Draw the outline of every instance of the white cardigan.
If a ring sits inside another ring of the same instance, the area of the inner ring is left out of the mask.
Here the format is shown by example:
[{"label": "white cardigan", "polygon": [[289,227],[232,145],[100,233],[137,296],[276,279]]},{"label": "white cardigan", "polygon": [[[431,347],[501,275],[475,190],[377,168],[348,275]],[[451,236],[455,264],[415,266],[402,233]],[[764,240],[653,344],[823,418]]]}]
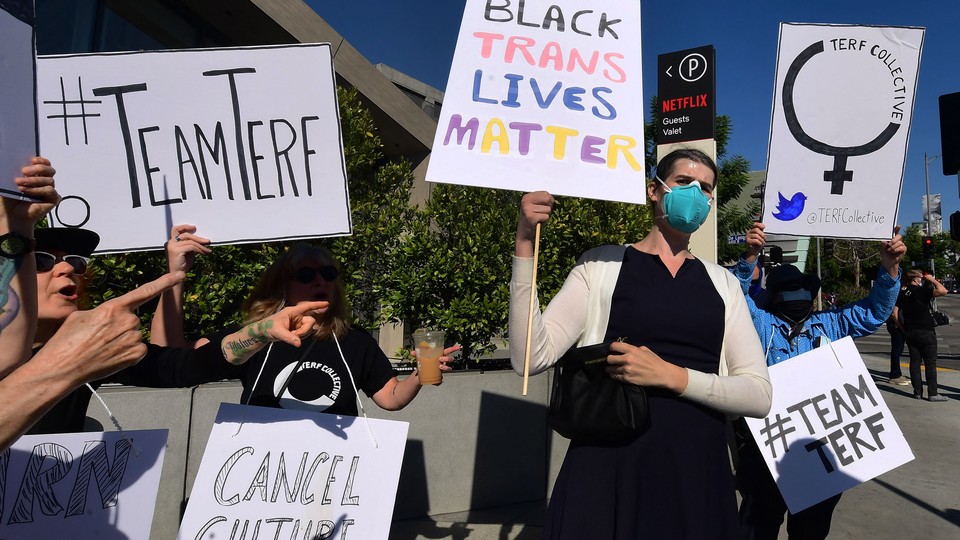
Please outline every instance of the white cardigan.
[{"label": "white cardigan", "polygon": [[[724,331],[719,376],[688,369],[688,385],[681,397],[705,405],[732,416],[764,417],[770,410],[772,391],[761,345],[747,308],[740,284],[730,272],[715,264],[702,261],[725,306]],[[574,344],[581,346],[602,342],[607,327],[613,292],[618,278],[626,246],[607,245],[591,249],[584,254],[570,273],[561,289],[541,315],[538,298],[533,316],[530,362],[530,374],[536,374],[549,368]],[[510,308],[510,348],[512,365],[520,375],[523,369],[533,267],[532,259],[514,257]],[[649,306],[654,310],[660,306]]]}]

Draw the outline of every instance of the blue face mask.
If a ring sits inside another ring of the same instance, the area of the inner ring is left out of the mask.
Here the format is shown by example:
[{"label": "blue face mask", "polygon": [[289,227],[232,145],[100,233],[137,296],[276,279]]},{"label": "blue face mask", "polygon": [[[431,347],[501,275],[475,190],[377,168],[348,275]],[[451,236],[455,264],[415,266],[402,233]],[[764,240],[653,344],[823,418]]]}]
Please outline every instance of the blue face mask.
[{"label": "blue face mask", "polygon": [[687,233],[693,233],[703,224],[709,213],[711,200],[703,193],[699,182],[695,181],[685,185],[669,188],[659,177],[655,178],[668,190],[663,199],[664,218],[671,227],[679,231]]}]

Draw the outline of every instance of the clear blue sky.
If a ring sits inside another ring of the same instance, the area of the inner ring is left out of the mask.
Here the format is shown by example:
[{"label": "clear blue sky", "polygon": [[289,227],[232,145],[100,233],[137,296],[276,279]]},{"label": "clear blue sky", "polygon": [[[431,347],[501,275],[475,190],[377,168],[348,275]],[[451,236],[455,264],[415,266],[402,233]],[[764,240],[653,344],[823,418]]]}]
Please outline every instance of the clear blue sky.
[{"label": "clear blue sky", "polygon": [[[734,126],[728,154],[740,154],[750,161],[752,169],[764,169],[766,162],[779,27],[780,22],[828,23],[917,26],[926,28],[898,222],[905,228],[924,217],[921,205],[924,192],[924,151],[931,157],[941,153],[938,96],[960,91],[960,0],[921,0],[910,2],[887,0],[735,0],[731,2],[684,1],[641,1],[644,102],[656,93],[656,67],[659,54],[706,45],[715,46],[717,62],[717,113],[729,115]],[[385,63],[443,91],[446,85],[465,0],[307,0],[310,5],[372,63]],[[929,163],[930,193],[942,193],[945,228],[949,214],[960,209],[957,176],[944,176],[940,159]]]}]

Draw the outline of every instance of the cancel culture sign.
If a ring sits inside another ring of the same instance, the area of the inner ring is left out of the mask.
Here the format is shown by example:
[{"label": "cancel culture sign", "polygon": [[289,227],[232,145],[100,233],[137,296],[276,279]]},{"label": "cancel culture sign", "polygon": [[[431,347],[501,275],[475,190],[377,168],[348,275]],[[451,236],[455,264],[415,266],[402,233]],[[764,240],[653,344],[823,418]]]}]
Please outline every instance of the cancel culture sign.
[{"label": "cancel culture sign", "polygon": [[182,540],[211,540],[223,538],[302,538],[342,540],[388,538],[408,427],[408,423],[230,404],[221,407],[206,447],[178,536]]}]

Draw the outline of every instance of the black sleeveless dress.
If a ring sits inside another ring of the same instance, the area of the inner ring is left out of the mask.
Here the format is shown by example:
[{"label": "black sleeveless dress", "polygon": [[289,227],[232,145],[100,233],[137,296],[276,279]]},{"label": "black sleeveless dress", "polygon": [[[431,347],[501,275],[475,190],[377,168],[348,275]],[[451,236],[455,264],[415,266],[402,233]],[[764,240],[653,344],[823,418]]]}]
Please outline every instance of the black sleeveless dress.
[{"label": "black sleeveless dress", "polygon": [[[651,429],[631,443],[623,446],[597,446],[585,441],[572,440],[555,486],[547,514],[544,539],[634,540],[639,539],[734,539],[738,528],[735,488],[727,452],[724,414],[691,402],[666,391],[648,388]],[[613,297],[606,339],[626,338],[627,343],[645,345],[668,362],[702,372],[717,373],[724,328],[724,305],[701,260],[687,259],[674,278],[658,256],[627,248]]]}]

